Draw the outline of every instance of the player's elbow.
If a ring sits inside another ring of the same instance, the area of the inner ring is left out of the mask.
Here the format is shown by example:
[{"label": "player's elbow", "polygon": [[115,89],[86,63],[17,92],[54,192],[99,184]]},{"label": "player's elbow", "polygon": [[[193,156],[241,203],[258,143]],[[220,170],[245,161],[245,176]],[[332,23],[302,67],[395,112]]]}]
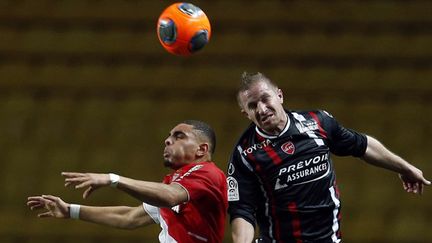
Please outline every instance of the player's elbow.
[{"label": "player's elbow", "polygon": [[137,228],[139,226],[136,221],[132,218],[128,217],[130,216],[125,215],[123,219],[119,224],[117,224],[116,228],[127,230],[131,230]]},{"label": "player's elbow", "polygon": [[141,225],[134,221],[130,221],[132,222],[127,222],[129,223],[125,225],[122,229],[129,230],[133,230],[140,227]]},{"label": "player's elbow", "polygon": [[120,227],[121,229],[132,230],[137,228],[143,225],[142,222],[141,218],[137,217],[137,215],[132,211],[131,211],[126,214],[125,214],[123,222]]},{"label": "player's elbow", "polygon": [[138,221],[131,219],[133,220],[128,220],[122,225],[121,229],[130,230],[132,230],[138,228],[140,225],[136,222]]}]

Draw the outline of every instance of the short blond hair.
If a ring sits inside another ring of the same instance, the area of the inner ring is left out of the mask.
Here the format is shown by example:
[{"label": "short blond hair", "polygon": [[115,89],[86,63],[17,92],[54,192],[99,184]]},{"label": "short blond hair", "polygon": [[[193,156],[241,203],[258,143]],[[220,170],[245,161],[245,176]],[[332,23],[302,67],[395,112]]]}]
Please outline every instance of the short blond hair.
[{"label": "short blond hair", "polygon": [[273,83],[270,79],[263,74],[259,72],[253,73],[249,73],[245,71],[244,71],[241,76],[240,83],[237,94],[237,101],[241,108],[241,105],[240,94],[245,91],[250,89],[251,86],[256,83],[261,82],[265,82],[270,85],[270,86],[276,90],[278,89],[278,86]]}]

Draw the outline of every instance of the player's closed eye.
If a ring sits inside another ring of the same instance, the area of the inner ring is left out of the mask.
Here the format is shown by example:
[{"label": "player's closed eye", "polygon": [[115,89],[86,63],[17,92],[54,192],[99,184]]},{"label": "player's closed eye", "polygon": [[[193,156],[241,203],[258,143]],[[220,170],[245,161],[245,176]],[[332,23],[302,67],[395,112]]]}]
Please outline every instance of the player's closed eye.
[{"label": "player's closed eye", "polygon": [[174,132],[174,137],[176,140],[180,139],[184,139],[186,136],[187,135],[181,132],[176,132],[175,134]]},{"label": "player's closed eye", "polygon": [[249,110],[252,110],[256,108],[257,107],[257,103],[249,103],[248,106]]}]

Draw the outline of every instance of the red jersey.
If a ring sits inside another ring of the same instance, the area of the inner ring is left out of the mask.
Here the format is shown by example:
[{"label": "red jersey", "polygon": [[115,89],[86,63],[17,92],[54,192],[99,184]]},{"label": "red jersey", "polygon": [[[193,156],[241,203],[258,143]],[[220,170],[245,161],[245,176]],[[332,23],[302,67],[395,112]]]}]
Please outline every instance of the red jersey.
[{"label": "red jersey", "polygon": [[227,187],[225,174],[212,162],[200,162],[186,165],[174,172],[166,176],[162,182],[166,184],[177,183],[183,187],[188,193],[189,201],[171,208],[158,208],[144,203],[144,207],[148,214],[161,226],[162,230],[159,236],[160,243],[176,242],[181,243],[200,243],[204,242],[213,243],[218,243],[222,242],[225,226],[225,219],[227,211]]}]

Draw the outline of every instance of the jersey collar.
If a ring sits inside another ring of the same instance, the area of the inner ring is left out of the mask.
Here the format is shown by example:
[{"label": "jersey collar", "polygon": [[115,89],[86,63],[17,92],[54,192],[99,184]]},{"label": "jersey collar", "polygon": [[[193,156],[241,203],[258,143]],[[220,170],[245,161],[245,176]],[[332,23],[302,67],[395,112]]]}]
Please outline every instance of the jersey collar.
[{"label": "jersey collar", "polygon": [[261,130],[258,126],[255,126],[255,129],[258,134],[264,138],[273,139],[281,136],[289,129],[291,121],[290,122],[290,117],[286,112],[287,119],[287,123],[286,123],[284,128],[281,132],[280,134],[276,135],[270,135]]}]

